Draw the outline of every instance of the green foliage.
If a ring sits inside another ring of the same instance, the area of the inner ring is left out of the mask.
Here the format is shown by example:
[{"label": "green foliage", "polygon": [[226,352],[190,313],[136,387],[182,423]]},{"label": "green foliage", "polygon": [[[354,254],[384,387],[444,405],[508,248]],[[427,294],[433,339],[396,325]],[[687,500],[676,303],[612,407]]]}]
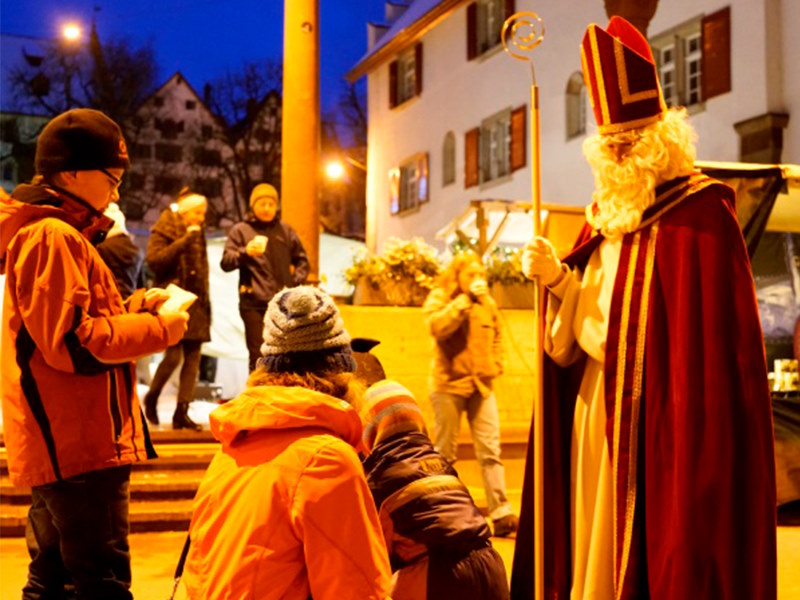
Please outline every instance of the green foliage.
[{"label": "green foliage", "polygon": [[420,238],[409,240],[390,238],[384,245],[382,254],[377,255],[371,254],[365,249],[357,254],[354,258],[352,266],[345,270],[345,280],[353,285],[362,280],[376,290],[382,290],[393,304],[405,305],[420,302],[434,286],[435,281],[442,269],[442,265],[435,249]]},{"label": "green foliage", "polygon": [[497,283],[502,285],[521,284],[530,283],[522,273],[521,264],[522,249],[512,250],[509,248],[496,248],[488,260],[486,265],[487,271],[487,280],[490,285]]}]

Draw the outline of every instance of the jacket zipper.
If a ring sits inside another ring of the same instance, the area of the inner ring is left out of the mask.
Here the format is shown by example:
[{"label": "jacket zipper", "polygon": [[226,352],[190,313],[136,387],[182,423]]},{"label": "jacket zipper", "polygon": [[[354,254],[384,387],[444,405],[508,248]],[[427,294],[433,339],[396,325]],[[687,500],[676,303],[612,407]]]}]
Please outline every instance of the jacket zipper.
[{"label": "jacket zipper", "polygon": [[108,372],[109,380],[109,405],[114,431],[114,441],[116,449],[117,459],[121,458],[121,453],[119,441],[121,435],[122,423],[118,399],[116,375],[116,370],[112,370]]}]

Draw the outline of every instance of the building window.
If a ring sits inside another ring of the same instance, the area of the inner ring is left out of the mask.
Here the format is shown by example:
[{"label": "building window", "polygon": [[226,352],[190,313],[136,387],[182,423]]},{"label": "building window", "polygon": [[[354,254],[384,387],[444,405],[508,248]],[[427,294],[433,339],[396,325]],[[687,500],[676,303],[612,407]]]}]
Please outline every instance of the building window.
[{"label": "building window", "polygon": [[653,37],[650,42],[656,60],[664,98],[668,107],[679,106],[693,107],[712,97],[731,91],[730,40],[730,8],[727,7],[710,15],[701,15],[678,27]]},{"label": "building window", "polygon": [[195,179],[193,190],[209,198],[221,196],[222,190],[221,180],[208,178]]},{"label": "building window", "polygon": [[443,178],[442,185],[446,186],[455,182],[456,177],[455,168],[455,134],[451,131],[445,135],[442,152]]},{"label": "building window", "polygon": [[132,191],[141,190],[145,187],[146,177],[142,174],[132,172],[126,175],[127,189]]},{"label": "building window", "polygon": [[515,12],[514,0],[478,0],[467,7],[467,51],[468,61],[480,56],[498,46],[501,42],[501,36],[503,24],[506,18]]},{"label": "building window", "polygon": [[136,159],[152,159],[152,145],[133,143],[131,146],[131,156]]},{"label": "building window", "polygon": [[176,121],[172,119],[155,119],[155,128],[160,131],[162,139],[172,140],[177,139],[179,133],[183,133],[184,129],[184,121]]},{"label": "building window", "polygon": [[571,75],[567,85],[566,94],[566,129],[567,139],[571,139],[586,133],[587,92],[582,73],[578,71]]},{"label": "building window", "polygon": [[164,105],[164,99],[161,97],[155,97],[153,102],[155,107],[163,107]]},{"label": "building window", "polygon": [[506,109],[484,120],[480,126],[466,132],[464,152],[465,158],[465,167],[464,184],[465,188],[499,179],[527,165],[527,136],[526,123],[527,107],[523,105],[514,109]]},{"label": "building window", "polygon": [[481,124],[479,142],[479,182],[483,183],[497,179],[510,173],[510,140],[511,110],[507,109],[484,120]]},{"label": "building window", "polygon": [[395,215],[412,210],[429,200],[428,193],[428,153],[419,153],[410,157],[398,166],[389,171],[390,195],[390,214]]},{"label": "building window", "polygon": [[174,163],[181,162],[182,158],[182,150],[181,146],[172,144],[156,144],[155,149],[155,156],[157,160],[167,163]]},{"label": "building window", "polygon": [[4,181],[13,182],[16,180],[15,175],[14,163],[12,161],[8,161],[3,164],[2,169],[2,178]]},{"label": "building window", "polygon": [[154,184],[155,192],[162,194],[167,194],[172,196],[176,195],[182,189],[182,182],[179,178],[163,176],[159,176],[155,178]]},{"label": "building window", "polygon": [[389,79],[390,91],[390,107],[395,107],[420,94],[422,89],[422,44],[417,44],[416,46],[400,54],[396,60],[391,62],[389,66],[390,75]]},{"label": "building window", "polygon": [[197,105],[196,101],[192,100],[186,100],[185,105],[186,109],[189,110],[195,110]]},{"label": "building window", "polygon": [[209,149],[200,147],[195,149],[195,161],[199,166],[215,167],[220,166],[222,162],[220,150]]},{"label": "building window", "polygon": [[201,128],[201,134],[203,139],[206,140],[211,139],[213,132],[212,127],[209,125],[203,125]]}]

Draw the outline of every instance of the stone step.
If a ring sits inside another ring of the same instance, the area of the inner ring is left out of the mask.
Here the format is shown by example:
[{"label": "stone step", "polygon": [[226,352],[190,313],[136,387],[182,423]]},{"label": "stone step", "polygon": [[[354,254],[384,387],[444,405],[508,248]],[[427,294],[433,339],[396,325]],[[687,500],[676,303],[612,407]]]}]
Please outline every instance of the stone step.
[{"label": "stone step", "polygon": [[[131,475],[130,488],[130,495],[132,500],[155,500],[188,499],[193,498],[206,469],[193,469],[176,471],[158,470],[151,470],[133,471]],[[30,504],[31,500],[30,488],[13,486],[7,476],[0,476],[0,504]]]},{"label": "stone step", "polygon": [[[192,499],[187,499],[178,500],[135,502],[130,503],[130,522],[131,532],[176,531],[188,531],[192,510]],[[25,527],[29,505],[2,505],[0,509],[0,537],[21,537],[25,535]]]}]

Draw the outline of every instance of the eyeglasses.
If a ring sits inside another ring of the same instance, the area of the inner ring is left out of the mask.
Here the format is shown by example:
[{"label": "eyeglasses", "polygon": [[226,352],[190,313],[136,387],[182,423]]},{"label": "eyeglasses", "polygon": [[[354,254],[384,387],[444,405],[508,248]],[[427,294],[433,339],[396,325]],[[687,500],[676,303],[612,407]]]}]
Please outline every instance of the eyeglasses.
[{"label": "eyeglasses", "polygon": [[122,181],[121,177],[118,178],[105,168],[100,168],[102,169],[97,169],[101,172],[110,180],[112,184],[115,189],[121,185]]}]

